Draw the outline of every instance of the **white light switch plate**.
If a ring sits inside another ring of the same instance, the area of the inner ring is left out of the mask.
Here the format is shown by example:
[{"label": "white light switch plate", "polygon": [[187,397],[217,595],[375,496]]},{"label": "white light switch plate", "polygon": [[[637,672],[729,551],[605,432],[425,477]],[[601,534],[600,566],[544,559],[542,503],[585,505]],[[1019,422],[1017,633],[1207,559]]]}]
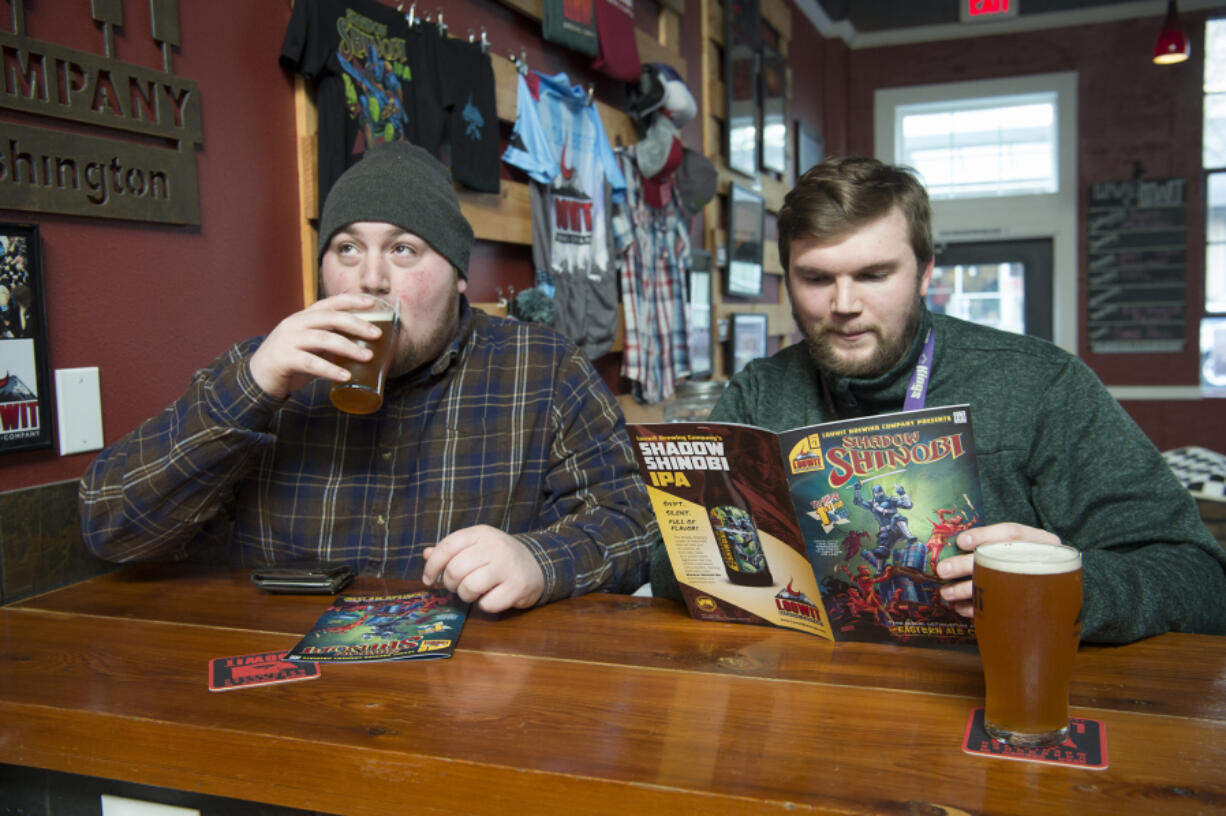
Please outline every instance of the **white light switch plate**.
[{"label": "white light switch plate", "polygon": [[63,455],[98,450],[103,447],[103,434],[99,371],[97,367],[85,368],[55,370],[59,452]]},{"label": "white light switch plate", "polygon": [[130,799],[101,793],[102,816],[200,816],[200,810]]}]

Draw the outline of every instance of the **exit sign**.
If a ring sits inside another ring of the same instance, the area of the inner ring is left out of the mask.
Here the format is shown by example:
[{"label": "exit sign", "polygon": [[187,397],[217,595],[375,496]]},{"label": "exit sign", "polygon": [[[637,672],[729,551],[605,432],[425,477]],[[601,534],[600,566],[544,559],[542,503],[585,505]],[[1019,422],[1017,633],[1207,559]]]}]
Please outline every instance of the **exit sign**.
[{"label": "exit sign", "polygon": [[960,7],[960,21],[964,23],[973,22],[986,22],[1017,17],[1020,0],[961,0]]}]

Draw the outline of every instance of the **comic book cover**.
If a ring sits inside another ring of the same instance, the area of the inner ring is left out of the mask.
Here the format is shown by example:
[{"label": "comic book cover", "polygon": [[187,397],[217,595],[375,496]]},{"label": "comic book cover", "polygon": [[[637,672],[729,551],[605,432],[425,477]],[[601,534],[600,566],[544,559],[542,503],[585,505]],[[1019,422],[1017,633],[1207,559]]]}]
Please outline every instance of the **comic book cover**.
[{"label": "comic book cover", "polygon": [[849,420],[778,434],[792,501],[835,640],[893,641],[913,645],[942,645],[974,642],[973,624],[939,599],[935,566],[940,559],[957,551],[953,541],[959,532],[982,524],[982,503],[969,406],[958,405]]},{"label": "comic book cover", "polygon": [[935,563],[953,551],[956,533],[982,523],[980,491],[969,406],[958,405],[830,423],[779,433],[732,423],[672,423],[629,426],[631,437],[669,556],[691,615],[700,619],[784,626],[834,640],[856,640],[934,646],[974,643],[973,625],[939,600]]},{"label": "comic book cover", "polygon": [[287,659],[293,661],[346,662],[450,658],[468,613],[468,605],[446,590],[428,589],[405,594],[342,596],[335,598],[312,628],[288,654]]}]

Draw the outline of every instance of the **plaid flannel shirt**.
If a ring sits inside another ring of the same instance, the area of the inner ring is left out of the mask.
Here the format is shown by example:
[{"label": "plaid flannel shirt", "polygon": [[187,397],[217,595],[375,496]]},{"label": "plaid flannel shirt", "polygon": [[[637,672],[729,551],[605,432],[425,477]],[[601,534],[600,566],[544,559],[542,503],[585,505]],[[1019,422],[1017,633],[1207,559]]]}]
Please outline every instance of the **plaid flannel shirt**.
[{"label": "plaid flannel shirt", "polygon": [[422,550],[455,530],[484,523],[513,534],[530,549],[546,576],[542,602],[596,590],[630,591],[645,582],[649,547],[656,533],[655,517],[632,455],[619,406],[588,360],[563,337],[539,326],[486,316],[463,300],[458,336],[431,366],[389,382],[383,409],[365,417],[341,413],[330,405],[327,381],[316,381],[280,401],[264,393],[250,376],[249,359],[263,338],[242,341],[196,375],[189,390],[174,404],[101,453],[82,479],[79,497],[83,533],[88,548],[101,558],[122,562],[186,558],[208,541],[228,540],[232,560],[243,567],[312,558],[340,559],[364,574],[418,578],[423,568]]},{"label": "plaid flannel shirt", "polygon": [[642,175],[637,166],[632,148],[615,151],[627,183],[625,202],[616,209],[613,226],[619,256],[617,260],[622,292],[623,317],[625,325],[622,376],[634,382],[635,396],[643,402],[656,403],[668,399],[674,392],[677,379],[689,375],[690,361],[687,327],[687,276],[691,266],[691,251],[688,221],[681,214],[675,198],[671,196],[666,208],[654,209],[646,202]]}]

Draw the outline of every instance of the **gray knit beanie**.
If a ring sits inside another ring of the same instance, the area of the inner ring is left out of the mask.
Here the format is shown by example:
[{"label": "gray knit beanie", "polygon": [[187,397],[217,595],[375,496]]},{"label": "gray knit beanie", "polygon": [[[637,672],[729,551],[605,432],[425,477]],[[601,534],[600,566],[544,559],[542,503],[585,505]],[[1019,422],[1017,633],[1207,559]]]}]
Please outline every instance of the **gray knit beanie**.
[{"label": "gray knit beanie", "polygon": [[320,219],[318,257],[320,262],[334,234],[350,223],[367,221],[393,224],[424,239],[433,249],[452,263],[463,277],[467,278],[469,255],[474,236],[472,227],[461,211],[456,193],[447,170],[438,160],[421,147],[404,141],[393,141],[376,146],[338,178],[327,195]]}]

